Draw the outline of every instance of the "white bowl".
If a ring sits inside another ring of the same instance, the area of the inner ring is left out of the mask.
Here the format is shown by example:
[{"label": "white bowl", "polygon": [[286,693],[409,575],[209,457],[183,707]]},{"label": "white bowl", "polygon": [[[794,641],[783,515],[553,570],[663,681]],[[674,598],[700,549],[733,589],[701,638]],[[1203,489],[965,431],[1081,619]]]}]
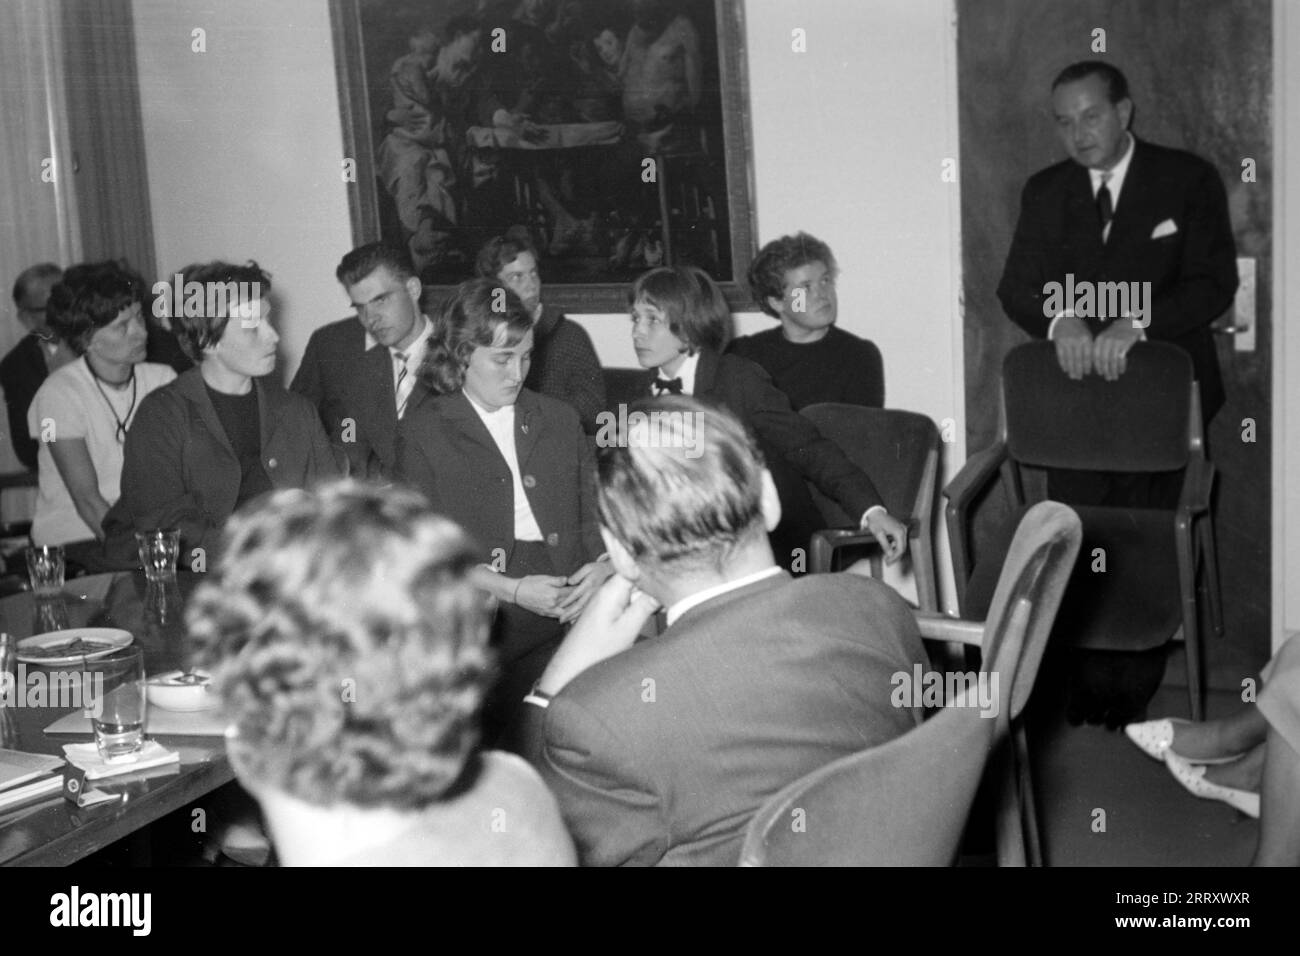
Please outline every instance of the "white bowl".
[{"label": "white bowl", "polygon": [[169,673],[149,678],[146,685],[148,701],[152,705],[165,710],[181,712],[192,712],[206,710],[216,707],[218,702],[216,696],[209,691],[210,675],[203,671],[193,671],[195,675],[202,678],[201,682],[184,682],[180,680],[184,672],[174,671]]}]

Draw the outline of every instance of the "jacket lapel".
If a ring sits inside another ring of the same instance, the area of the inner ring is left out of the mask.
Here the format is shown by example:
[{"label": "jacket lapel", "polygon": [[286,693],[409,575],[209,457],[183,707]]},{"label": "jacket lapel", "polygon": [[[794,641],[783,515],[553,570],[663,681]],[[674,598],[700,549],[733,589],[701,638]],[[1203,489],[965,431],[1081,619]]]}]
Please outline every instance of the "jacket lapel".
[{"label": "jacket lapel", "polygon": [[208,430],[232,458],[237,460],[237,456],[222,426],[207,392],[200,370],[196,367],[185,372],[178,379],[178,390],[195,408],[200,419]]},{"label": "jacket lapel", "polygon": [[260,428],[260,452],[263,458],[271,445],[271,441],[284,420],[288,397],[286,393],[268,384],[262,379],[255,379],[254,383],[258,391]]},{"label": "jacket lapel", "polygon": [[503,468],[509,467],[487,427],[462,391],[450,394],[436,397],[434,400],[440,403],[443,417],[460,434],[486,449],[498,459]]},{"label": "jacket lapel", "polygon": [[719,355],[710,348],[701,349],[699,359],[696,367],[695,380],[693,386],[693,393],[695,397],[706,398],[711,397],[716,381],[720,360]]},{"label": "jacket lapel", "polygon": [[537,445],[544,424],[540,411],[540,405],[535,394],[525,389],[520,391],[515,407],[515,419],[514,432],[516,453],[521,472],[526,471],[525,466]]},{"label": "jacket lapel", "polygon": [[[1092,191],[1090,174],[1086,168],[1073,163],[1066,191],[1067,215],[1066,221],[1072,234],[1071,245],[1081,253],[1082,257],[1076,279],[1090,277],[1100,261],[1105,248],[1095,200]],[[1064,281],[1064,276],[1055,277],[1059,281]]]}]

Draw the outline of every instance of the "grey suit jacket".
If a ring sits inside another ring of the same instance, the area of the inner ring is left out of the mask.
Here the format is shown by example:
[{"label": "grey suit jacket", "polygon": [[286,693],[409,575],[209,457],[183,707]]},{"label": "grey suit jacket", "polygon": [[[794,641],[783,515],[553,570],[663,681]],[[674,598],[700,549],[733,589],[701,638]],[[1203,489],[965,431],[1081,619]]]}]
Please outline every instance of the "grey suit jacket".
[{"label": "grey suit jacket", "polygon": [[533,759],[556,795],[584,865],[737,865],[746,825],[765,800],[784,786],[831,761],[897,737],[920,723],[920,712],[891,705],[892,676],[927,661],[914,618],[901,597],[881,583],[851,574],[817,575],[793,580],[783,573],[720,596],[689,610],[665,632],[586,670],[566,686],[534,720]]}]

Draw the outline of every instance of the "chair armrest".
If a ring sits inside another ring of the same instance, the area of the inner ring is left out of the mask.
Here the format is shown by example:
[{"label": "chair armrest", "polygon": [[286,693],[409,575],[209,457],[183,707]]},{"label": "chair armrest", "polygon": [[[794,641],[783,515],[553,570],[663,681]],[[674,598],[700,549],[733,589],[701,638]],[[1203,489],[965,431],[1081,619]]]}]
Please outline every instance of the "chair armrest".
[{"label": "chair armrest", "polygon": [[1004,441],[1000,441],[970,457],[953,480],[944,488],[943,493],[948,500],[945,516],[955,583],[958,593],[959,607],[965,607],[965,590],[972,572],[970,532],[968,517],[969,509],[975,498],[998,472],[1007,459],[1007,449]]},{"label": "chair armrest", "polygon": [[1208,511],[1210,506],[1210,496],[1215,475],[1215,468],[1213,464],[1201,458],[1192,458],[1186,468],[1178,508],[1182,514],[1199,514]]},{"label": "chair armrest", "polygon": [[1007,456],[1006,442],[998,441],[991,446],[969,457],[953,480],[941,492],[950,501],[949,510],[955,508],[964,509],[998,471]]},{"label": "chair armrest", "polygon": [[960,643],[966,645],[980,647],[984,638],[985,627],[983,623],[950,617],[935,612],[913,611],[922,639],[943,642]]}]

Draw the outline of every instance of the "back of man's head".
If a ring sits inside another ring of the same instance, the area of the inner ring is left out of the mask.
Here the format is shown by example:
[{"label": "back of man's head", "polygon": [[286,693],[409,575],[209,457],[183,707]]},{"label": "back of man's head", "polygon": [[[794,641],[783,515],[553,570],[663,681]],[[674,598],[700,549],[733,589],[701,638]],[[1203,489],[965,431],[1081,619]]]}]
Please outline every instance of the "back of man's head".
[{"label": "back of man's head", "polygon": [[63,272],[58,265],[46,262],[34,265],[24,270],[17,278],[12,289],[12,297],[15,304],[19,309],[43,310],[51,288],[61,280]]},{"label": "back of man's head", "polygon": [[603,449],[599,461],[599,508],[602,524],[638,565],[653,567],[671,574],[706,568],[721,572],[732,552],[749,541],[765,541],[763,458],[740,422],[730,413],[684,396],[667,396],[631,404],[617,440]]}]

